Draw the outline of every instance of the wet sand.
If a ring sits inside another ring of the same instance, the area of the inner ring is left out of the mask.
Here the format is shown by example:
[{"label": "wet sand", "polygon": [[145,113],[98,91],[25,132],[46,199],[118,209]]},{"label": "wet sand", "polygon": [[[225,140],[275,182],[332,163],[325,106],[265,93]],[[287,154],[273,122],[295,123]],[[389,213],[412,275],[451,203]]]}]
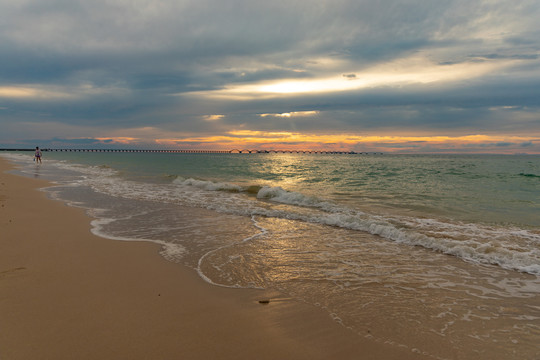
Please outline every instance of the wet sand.
[{"label": "wet sand", "polygon": [[158,254],[159,248],[156,244],[116,241],[100,238],[90,232],[90,219],[82,209],[70,207],[59,201],[50,200],[38,189],[48,184],[43,180],[26,178],[5,173],[12,166],[0,156],[0,359],[304,359],[421,359],[425,358],[409,350],[378,343],[360,336],[333,321],[328,314],[316,307],[290,300],[277,300],[284,296],[271,290],[230,289],[213,286],[205,282],[191,269],[165,260]]}]

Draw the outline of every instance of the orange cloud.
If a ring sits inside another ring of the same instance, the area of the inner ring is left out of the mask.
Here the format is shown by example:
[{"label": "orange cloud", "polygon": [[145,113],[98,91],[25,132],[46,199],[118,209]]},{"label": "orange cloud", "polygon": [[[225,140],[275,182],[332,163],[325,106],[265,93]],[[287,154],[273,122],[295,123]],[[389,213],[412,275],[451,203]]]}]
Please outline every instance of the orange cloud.
[{"label": "orange cloud", "polygon": [[[171,146],[187,146],[214,149],[244,148],[269,150],[273,149],[332,150],[377,151],[383,151],[387,152],[413,150],[420,148],[445,149],[449,151],[477,147],[489,152],[490,146],[494,148],[502,144],[514,144],[514,147],[508,147],[515,153],[515,146],[524,143],[531,142],[540,143],[540,138],[512,136],[493,136],[481,134],[458,136],[381,136],[372,135],[336,134],[325,135],[294,132],[272,132],[248,130],[234,130],[224,135],[203,137],[190,137],[174,139],[155,139],[156,143]],[[498,152],[504,152],[502,147],[498,147]]]},{"label": "orange cloud", "polygon": [[95,139],[101,141],[106,142],[110,142],[118,144],[131,144],[140,140],[141,139],[130,137],[100,137],[102,138],[97,138]]},{"label": "orange cloud", "polygon": [[156,131],[152,128],[139,129],[130,134],[127,129],[121,132],[129,136],[106,136],[94,138],[104,143],[125,145],[132,147],[149,146],[167,149],[190,149],[213,150],[248,149],[267,150],[313,150],[369,152],[401,153],[438,152],[503,153],[511,154],[524,152],[540,154],[540,136],[524,136],[473,134],[458,136],[436,135],[412,135],[336,134],[307,133],[290,131],[268,131],[241,129],[230,131],[219,135],[199,136],[182,133],[167,133]]}]

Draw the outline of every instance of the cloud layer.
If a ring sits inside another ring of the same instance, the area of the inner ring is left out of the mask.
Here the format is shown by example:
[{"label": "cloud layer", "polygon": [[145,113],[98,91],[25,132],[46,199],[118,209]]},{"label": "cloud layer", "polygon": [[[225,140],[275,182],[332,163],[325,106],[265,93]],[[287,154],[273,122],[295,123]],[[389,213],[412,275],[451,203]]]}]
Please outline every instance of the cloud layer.
[{"label": "cloud layer", "polygon": [[447,1],[443,2],[342,0],[322,1],[183,0],[137,1],[22,0],[0,2],[0,146],[29,145],[112,147],[110,146],[228,148],[232,146],[327,148],[407,152],[469,152],[540,153],[540,6],[537,1]]}]

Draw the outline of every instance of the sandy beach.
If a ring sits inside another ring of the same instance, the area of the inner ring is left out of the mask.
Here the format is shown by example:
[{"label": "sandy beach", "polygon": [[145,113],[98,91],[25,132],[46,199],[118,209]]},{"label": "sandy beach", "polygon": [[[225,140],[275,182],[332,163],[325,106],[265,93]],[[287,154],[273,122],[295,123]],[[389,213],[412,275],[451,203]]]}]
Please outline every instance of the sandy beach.
[{"label": "sandy beach", "polygon": [[[59,201],[50,200],[38,189],[47,185],[44,180],[27,178],[5,173],[12,167],[6,160],[0,158],[0,358],[4,360],[25,359],[367,359],[415,359],[423,357],[408,350],[377,343],[353,333],[335,322],[321,309],[283,298],[281,294],[267,290],[242,290],[217,287],[206,283],[192,270],[165,260],[158,254],[159,248],[156,244],[116,241],[100,238],[90,232],[90,219],[82,209],[70,207]],[[261,304],[258,300],[270,300],[269,304]]]}]

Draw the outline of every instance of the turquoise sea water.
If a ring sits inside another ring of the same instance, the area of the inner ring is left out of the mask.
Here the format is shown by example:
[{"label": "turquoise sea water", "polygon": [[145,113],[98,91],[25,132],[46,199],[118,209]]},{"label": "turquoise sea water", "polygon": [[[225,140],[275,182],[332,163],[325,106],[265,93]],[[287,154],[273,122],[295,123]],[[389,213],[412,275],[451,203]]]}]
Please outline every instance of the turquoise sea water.
[{"label": "turquoise sea water", "polygon": [[219,286],[275,288],[289,296],[325,309],[334,320],[362,336],[442,359],[540,359],[540,156],[448,155],[210,154],[126,153],[51,153],[44,153],[44,163],[36,166],[28,154],[12,153],[3,155],[19,165],[22,173],[55,181],[58,185],[47,190],[54,197],[85,208],[94,216],[93,232],[112,239],[153,241],[162,245],[164,258],[190,266],[206,281]]}]

